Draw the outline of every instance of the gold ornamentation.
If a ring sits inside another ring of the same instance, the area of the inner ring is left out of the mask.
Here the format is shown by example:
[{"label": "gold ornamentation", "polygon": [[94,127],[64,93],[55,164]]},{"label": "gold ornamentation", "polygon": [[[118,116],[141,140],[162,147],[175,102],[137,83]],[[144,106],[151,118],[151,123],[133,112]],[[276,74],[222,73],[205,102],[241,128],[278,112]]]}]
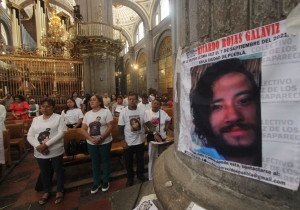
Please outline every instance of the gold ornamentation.
[{"label": "gold ornamentation", "polygon": [[57,15],[55,11],[53,11],[49,23],[49,29],[47,34],[42,37],[41,41],[41,45],[47,48],[47,54],[54,56],[68,55],[69,51],[74,47],[74,44],[70,41],[70,37],[69,33],[65,30],[63,25],[62,25],[60,17],[58,16]]}]

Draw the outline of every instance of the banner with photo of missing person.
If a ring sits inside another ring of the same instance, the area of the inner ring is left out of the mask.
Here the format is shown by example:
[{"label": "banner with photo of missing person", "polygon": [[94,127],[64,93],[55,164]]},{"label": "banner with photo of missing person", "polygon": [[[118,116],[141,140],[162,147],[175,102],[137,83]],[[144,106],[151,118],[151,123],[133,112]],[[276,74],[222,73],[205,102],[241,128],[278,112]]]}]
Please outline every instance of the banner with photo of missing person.
[{"label": "banner with photo of missing person", "polygon": [[180,129],[178,149],[188,155],[224,171],[248,177],[293,190],[298,190],[300,181],[300,48],[300,34],[289,34],[284,20],[264,26],[232,35],[190,49],[181,55],[180,118]]}]

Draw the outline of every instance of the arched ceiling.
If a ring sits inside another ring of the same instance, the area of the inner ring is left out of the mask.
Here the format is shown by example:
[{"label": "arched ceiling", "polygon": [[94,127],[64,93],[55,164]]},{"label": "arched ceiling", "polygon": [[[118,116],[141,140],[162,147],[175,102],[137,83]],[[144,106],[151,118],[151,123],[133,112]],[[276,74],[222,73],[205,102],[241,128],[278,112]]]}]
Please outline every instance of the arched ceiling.
[{"label": "arched ceiling", "polygon": [[[146,30],[151,30],[150,19],[151,21],[151,16],[153,8],[159,0],[112,0],[113,4],[113,24],[118,27],[122,28],[127,35],[126,37],[131,37],[129,43],[133,43],[135,35],[135,31],[138,24],[141,20],[144,22],[144,26]],[[56,5],[56,9],[58,12],[63,11],[71,16],[73,12],[73,6],[76,5],[75,0],[43,0],[47,3],[48,1],[52,5]],[[33,4],[35,0],[10,0],[11,2],[16,4],[24,8],[29,17],[31,12],[29,6]]]},{"label": "arched ceiling", "polygon": [[113,24],[121,28],[127,33],[131,40],[128,42],[132,44],[135,36],[135,31],[137,26],[140,21],[143,21],[146,30],[150,30],[150,23],[152,7],[157,0],[112,0],[113,2]]},{"label": "arched ceiling", "polygon": [[[73,6],[75,6],[76,5],[75,0],[45,0],[46,3],[50,3],[59,7],[71,14],[72,14],[73,10]],[[34,0],[10,0],[11,2],[16,4],[17,5],[21,6],[21,8],[25,8],[30,5],[34,3]]]}]

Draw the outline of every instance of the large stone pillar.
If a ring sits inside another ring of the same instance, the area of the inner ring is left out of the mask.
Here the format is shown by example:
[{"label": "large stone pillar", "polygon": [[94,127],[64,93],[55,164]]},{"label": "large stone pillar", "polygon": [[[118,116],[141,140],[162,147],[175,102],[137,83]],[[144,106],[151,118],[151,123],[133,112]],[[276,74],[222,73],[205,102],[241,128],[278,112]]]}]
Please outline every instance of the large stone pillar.
[{"label": "large stone pillar", "polygon": [[11,17],[12,33],[13,47],[18,48],[20,48],[22,43],[21,36],[20,19],[19,9],[15,8],[16,7],[11,7]]},{"label": "large stone pillar", "polygon": [[[154,166],[154,188],[157,196],[164,209],[186,209],[192,201],[207,209],[298,209],[300,205],[300,192],[290,190],[272,185],[256,180],[218,170],[211,166],[197,160],[177,151],[180,119],[180,105],[178,101],[180,100],[180,92],[179,88],[181,80],[180,75],[175,72],[177,79],[174,87],[179,95],[175,105],[174,115],[175,119],[175,144],[171,147],[159,157]],[[171,2],[173,56],[175,64],[177,53],[179,48],[186,48],[198,43],[204,43],[210,40],[214,40],[224,36],[284,19],[287,15],[300,1],[298,0],[273,1],[253,0],[246,1],[240,0],[223,1],[217,0],[175,0]],[[172,186],[165,184],[169,181],[172,181]]]},{"label": "large stone pillar", "polygon": [[47,34],[47,25],[48,23],[46,21],[46,12],[45,3],[44,5],[44,9],[42,6],[42,0],[38,0],[35,4],[34,9],[35,18],[36,22],[36,29],[37,45],[37,49],[39,50],[43,50],[44,48],[41,44],[41,40],[43,36]]},{"label": "large stone pillar", "polygon": [[146,42],[147,56],[147,62],[146,67],[147,73],[146,71],[147,81],[147,90],[148,92],[149,88],[156,88],[155,83],[155,78],[158,78],[156,74],[155,73],[156,69],[154,67],[153,56],[154,58],[154,53],[153,38],[152,31],[150,31],[146,32],[147,36],[144,38],[146,38]]},{"label": "large stone pillar", "polygon": [[[90,93],[92,92],[96,92],[99,94],[105,94],[103,93],[113,94],[115,91],[115,70],[116,54],[112,55],[105,51],[106,46],[106,41],[101,38],[103,34],[109,34],[111,41],[112,44],[109,46],[113,46],[114,42],[112,35],[112,28],[106,29],[102,29],[105,25],[99,26],[100,34],[94,34],[90,37],[86,37],[89,41],[88,46],[84,55],[85,56],[84,63],[84,75],[84,83],[86,88],[85,91]],[[83,22],[86,23],[92,23],[92,22],[101,24],[102,23],[112,26],[113,21],[112,16],[112,0],[95,0],[91,1],[83,0],[77,0],[76,3],[80,5],[80,10],[83,17]],[[99,27],[94,24],[90,26],[93,31],[93,27]],[[111,30],[111,33],[106,31],[103,30]]]}]

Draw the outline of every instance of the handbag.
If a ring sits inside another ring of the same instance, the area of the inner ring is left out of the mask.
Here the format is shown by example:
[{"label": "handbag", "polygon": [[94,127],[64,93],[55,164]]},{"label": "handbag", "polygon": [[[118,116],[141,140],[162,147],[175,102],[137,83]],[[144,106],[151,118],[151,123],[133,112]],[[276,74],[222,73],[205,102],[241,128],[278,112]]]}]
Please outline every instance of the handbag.
[{"label": "handbag", "polygon": [[80,140],[78,143],[77,147],[78,146],[77,150],[79,151],[77,151],[78,153],[89,154],[88,152],[87,145],[87,141],[85,140]]},{"label": "handbag", "polygon": [[77,154],[78,148],[78,144],[76,140],[77,139],[71,139],[68,144],[67,144],[65,148],[65,152],[67,156],[73,156]]}]

